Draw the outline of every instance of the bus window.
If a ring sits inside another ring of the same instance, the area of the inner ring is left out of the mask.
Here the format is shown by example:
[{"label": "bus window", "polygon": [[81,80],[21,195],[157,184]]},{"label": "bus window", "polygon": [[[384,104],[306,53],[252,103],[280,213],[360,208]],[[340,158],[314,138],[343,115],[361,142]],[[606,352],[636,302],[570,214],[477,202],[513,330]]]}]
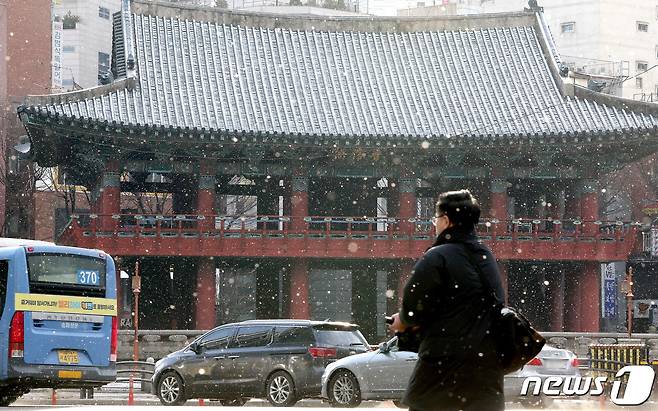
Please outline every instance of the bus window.
[{"label": "bus window", "polygon": [[0,318],[3,312],[6,298],[7,288],[8,274],[9,262],[5,260],[0,260]]},{"label": "bus window", "polygon": [[106,288],[106,281],[105,276],[106,264],[104,259],[79,255],[47,253],[32,253],[27,256],[30,290],[34,293],[41,293],[104,297]]}]

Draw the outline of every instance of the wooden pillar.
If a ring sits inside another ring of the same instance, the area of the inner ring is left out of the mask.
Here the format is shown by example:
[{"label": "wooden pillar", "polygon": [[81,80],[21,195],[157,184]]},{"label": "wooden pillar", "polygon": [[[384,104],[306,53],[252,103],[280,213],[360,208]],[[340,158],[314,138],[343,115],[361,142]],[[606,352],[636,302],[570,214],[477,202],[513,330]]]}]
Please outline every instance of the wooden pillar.
[{"label": "wooden pillar", "polygon": [[301,258],[293,260],[292,266],[290,284],[290,317],[293,319],[310,319],[309,294],[309,279],[308,260]]},{"label": "wooden pillar", "polygon": [[308,223],[304,222],[304,217],[307,217],[309,213],[308,206],[309,202],[308,193],[308,177],[300,175],[295,175],[292,179],[291,208],[291,216],[290,229],[296,231],[306,231],[308,228]]},{"label": "wooden pillar", "polygon": [[508,182],[503,179],[495,178],[491,180],[491,192],[490,196],[491,200],[491,208],[490,213],[491,217],[499,220],[500,221],[505,221],[509,219],[508,210]]},{"label": "wooden pillar", "polygon": [[409,235],[413,234],[415,224],[408,220],[417,217],[417,203],[416,194],[417,178],[407,178],[403,177],[399,181],[398,187],[399,191],[399,202],[398,215],[400,219],[400,223],[399,227],[401,232]]},{"label": "wooden pillar", "polygon": [[576,265],[577,268],[565,272],[565,321],[564,325],[565,331],[574,332],[581,331],[580,316],[580,312],[581,296],[580,298],[581,285],[580,281],[581,279],[579,274],[582,269],[580,265]]},{"label": "wooden pillar", "polygon": [[214,168],[212,163],[208,161],[202,160],[200,164],[200,168],[198,184],[197,203],[197,214],[205,218],[199,222],[200,227],[202,231],[207,231],[214,228],[215,201],[216,191],[216,179],[214,173]]},{"label": "wooden pillar", "polygon": [[583,233],[588,236],[595,236],[598,232],[598,226],[592,222],[599,220],[599,197],[598,182],[595,180],[588,180],[583,181],[581,185],[581,200],[580,198],[583,222]]},{"label": "wooden pillar", "polygon": [[600,303],[600,262],[585,262],[581,278],[579,282],[580,292],[580,331],[587,332],[600,332],[600,318],[601,314]]},{"label": "wooden pillar", "polygon": [[550,324],[550,331],[555,332],[560,332],[564,331],[565,289],[565,282],[564,273],[561,268],[550,278],[549,289],[549,297],[551,310],[549,318]]},{"label": "wooden pillar", "polygon": [[98,201],[98,210],[101,215],[101,231],[117,231],[119,220],[111,216],[120,214],[121,208],[120,199],[121,195],[119,165],[116,160],[108,160],[105,165],[105,169],[102,175],[100,186],[100,197]]},{"label": "wooden pillar", "polygon": [[197,271],[196,288],[195,329],[206,330],[216,327],[216,267],[214,258],[202,257],[198,259]]}]

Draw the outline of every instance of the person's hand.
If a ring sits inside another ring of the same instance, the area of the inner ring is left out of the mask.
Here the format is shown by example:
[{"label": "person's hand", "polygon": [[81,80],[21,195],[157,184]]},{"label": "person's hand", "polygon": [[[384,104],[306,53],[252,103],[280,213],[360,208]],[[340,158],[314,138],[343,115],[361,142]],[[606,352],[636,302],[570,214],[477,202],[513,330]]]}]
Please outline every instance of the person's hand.
[{"label": "person's hand", "polygon": [[403,324],[400,318],[399,313],[396,313],[392,315],[393,323],[389,325],[389,330],[393,332],[402,332],[406,330],[407,326]]}]

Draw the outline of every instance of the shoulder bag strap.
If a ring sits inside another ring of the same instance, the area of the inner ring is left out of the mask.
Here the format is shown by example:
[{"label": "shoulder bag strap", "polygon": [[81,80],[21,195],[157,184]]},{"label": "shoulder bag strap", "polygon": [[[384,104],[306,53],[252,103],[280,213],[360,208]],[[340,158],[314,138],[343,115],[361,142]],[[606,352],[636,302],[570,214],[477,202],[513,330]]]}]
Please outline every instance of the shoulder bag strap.
[{"label": "shoulder bag strap", "polygon": [[496,303],[497,299],[496,298],[495,291],[486,279],[484,274],[477,260],[467,244],[462,244],[469,260],[474,267],[478,273],[484,292],[484,294],[490,298],[490,301],[494,303],[494,306],[499,304]]}]

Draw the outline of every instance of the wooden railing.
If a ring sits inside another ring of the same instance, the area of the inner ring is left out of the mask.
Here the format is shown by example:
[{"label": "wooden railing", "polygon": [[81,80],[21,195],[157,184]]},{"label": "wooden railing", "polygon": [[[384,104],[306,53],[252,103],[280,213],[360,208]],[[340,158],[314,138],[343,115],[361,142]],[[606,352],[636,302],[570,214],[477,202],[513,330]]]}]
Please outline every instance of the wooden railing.
[{"label": "wooden railing", "polygon": [[[290,250],[297,250],[299,256],[341,258],[347,257],[360,258],[418,258],[435,238],[434,228],[429,218],[372,217],[364,216],[310,216],[302,217],[263,215],[253,216],[120,214],[110,215],[73,215],[58,241],[65,244],[102,249],[113,255],[138,255],[140,249],[149,250],[151,255],[232,256],[277,257],[284,255],[291,256]],[[598,221],[534,219],[518,219],[502,221],[483,218],[476,230],[483,241],[491,245],[499,259],[538,259],[616,261],[628,259],[638,235],[638,224],[618,221]]]},{"label": "wooden railing", "polygon": [[[311,234],[388,234],[433,234],[434,228],[430,218],[416,218],[402,219],[397,217],[337,216],[316,216],[300,217],[267,215],[249,216],[194,215],[188,214],[163,215],[157,214],[117,214],[111,215],[82,214],[70,216],[66,229],[82,229],[91,235],[102,234],[154,234],[159,236],[209,233],[283,233],[299,232]],[[483,219],[477,227],[478,234],[485,237],[496,235],[510,235],[512,239],[529,237],[539,239],[566,237],[591,237],[618,238],[628,234],[640,224],[620,221],[585,221],[578,219],[569,219],[563,220],[521,218],[509,220]]]}]

